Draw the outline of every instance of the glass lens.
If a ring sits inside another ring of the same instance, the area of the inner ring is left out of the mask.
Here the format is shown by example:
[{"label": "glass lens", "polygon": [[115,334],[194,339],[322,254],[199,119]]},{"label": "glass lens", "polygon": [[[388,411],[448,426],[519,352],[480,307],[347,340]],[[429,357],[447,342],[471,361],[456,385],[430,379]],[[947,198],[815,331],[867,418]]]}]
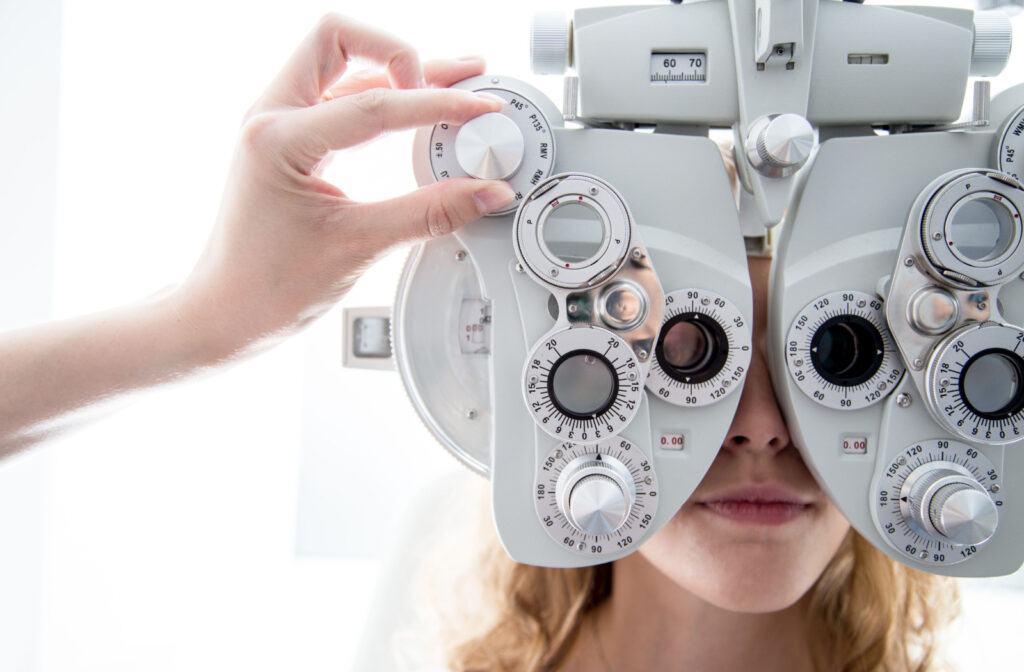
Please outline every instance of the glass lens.
[{"label": "glass lens", "polygon": [[687,321],[680,321],[670,327],[664,334],[662,342],[662,358],[673,367],[682,371],[691,371],[701,366],[709,356],[710,338],[706,331],[701,325]]},{"label": "glass lens", "polygon": [[565,411],[572,415],[589,417],[603,413],[612,402],[616,391],[616,381],[614,372],[606,360],[595,353],[585,351],[572,354],[559,361],[551,373],[552,379],[551,392],[557,405]]},{"label": "glass lens", "polygon": [[980,355],[968,364],[961,382],[963,395],[973,408],[982,414],[1000,415],[1005,414],[1013,415],[1021,409],[1012,408],[1020,404],[1021,391],[1021,366],[1009,356],[996,352]]},{"label": "glass lens", "polygon": [[575,202],[568,202],[558,206],[551,212],[543,223],[542,236],[545,244],[552,254],[562,261],[568,263],[579,263],[590,259],[599,253],[605,240],[605,225],[598,213],[592,207]]},{"label": "glass lens", "polygon": [[954,246],[954,251],[967,260],[981,262],[990,261],[1003,255],[1009,247],[1014,236],[1015,223],[1011,213],[1005,206],[991,198],[984,197],[970,200],[957,210],[947,228],[947,242]]},{"label": "glass lens", "polygon": [[845,386],[856,386],[870,379],[878,370],[884,357],[882,338],[876,327],[863,318],[853,315],[839,315],[828,320],[819,327],[812,338],[811,347],[811,357],[814,367],[825,380],[836,385]]}]

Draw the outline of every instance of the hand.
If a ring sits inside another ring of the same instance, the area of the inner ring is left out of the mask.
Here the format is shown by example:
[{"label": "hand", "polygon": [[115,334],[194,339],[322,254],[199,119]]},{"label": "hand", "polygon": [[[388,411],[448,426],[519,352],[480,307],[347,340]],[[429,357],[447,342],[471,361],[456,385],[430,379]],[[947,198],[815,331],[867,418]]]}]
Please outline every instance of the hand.
[{"label": "hand", "polygon": [[[329,15],[323,18],[246,116],[218,218],[205,252],[174,298],[178,320],[210,353],[211,363],[269,346],[323,314],[347,292],[364,270],[394,245],[444,235],[512,201],[514,193],[506,183],[465,178],[445,180],[395,199],[374,203],[357,203],[319,176],[329,152],[360,144],[387,131],[433,125],[440,122],[461,123],[481,114],[499,110],[502,102],[493,96],[443,88],[466,77],[481,74],[485,65],[478,59],[432,62],[421,68],[415,49],[384,33],[340,16]],[[360,56],[386,68],[345,74],[348,59]]]}]

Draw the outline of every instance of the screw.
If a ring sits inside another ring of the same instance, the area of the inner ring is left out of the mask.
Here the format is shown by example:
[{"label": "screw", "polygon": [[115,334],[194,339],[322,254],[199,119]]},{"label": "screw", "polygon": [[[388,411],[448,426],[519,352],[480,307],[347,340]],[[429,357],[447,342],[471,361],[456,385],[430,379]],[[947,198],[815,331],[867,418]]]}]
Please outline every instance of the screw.
[{"label": "screw", "polygon": [[722,386],[724,387],[728,387],[731,385],[731,381],[729,380],[725,380],[722,382]]},{"label": "screw", "polygon": [[491,83],[494,84],[498,84],[500,81],[500,79],[496,77],[492,77],[491,79]]},{"label": "screw", "polygon": [[799,360],[795,360],[794,365],[799,367],[804,365],[804,361],[801,359],[797,359]]},{"label": "screw", "polygon": [[900,466],[905,465],[907,461],[905,457],[901,456],[900,456],[897,461],[897,462]]},{"label": "screw", "polygon": [[924,365],[924,361],[920,358],[916,358],[912,361],[912,365],[915,370],[920,370]]},{"label": "screw", "polygon": [[878,391],[883,391],[887,388],[887,384],[883,381],[884,382],[879,383],[877,387]]},{"label": "screw", "polygon": [[471,420],[475,419],[478,413],[479,412],[475,409],[468,409],[465,414],[465,417],[470,420]]},{"label": "screw", "polygon": [[941,388],[946,388],[949,386],[950,382],[951,381],[947,378],[942,378],[939,383]]},{"label": "screw", "polygon": [[538,378],[536,376],[532,376],[529,378],[529,382],[535,384],[538,382]]},{"label": "screw", "polygon": [[859,299],[861,300],[858,300],[856,305],[860,308],[864,308],[866,305],[866,301],[863,299]]},{"label": "screw", "polygon": [[463,250],[458,250],[455,254],[455,260],[458,261],[463,261],[466,257],[466,252]]},{"label": "screw", "polygon": [[914,259],[911,257],[907,257],[904,261],[904,265],[908,267],[910,267],[914,265]]},{"label": "screw", "polygon": [[650,485],[653,483],[653,479],[651,477],[647,477],[643,480],[646,485]]},{"label": "screw", "polygon": [[994,495],[995,494],[999,492],[1001,488],[998,484],[995,484],[990,488],[990,493],[991,491]]},{"label": "screw", "polygon": [[560,449],[555,452],[554,456],[556,459],[560,459],[563,455],[562,449],[561,451]]},{"label": "screw", "polygon": [[526,272],[523,266],[522,263],[517,263],[515,268],[517,272],[522,273]]},{"label": "screw", "polygon": [[642,249],[638,247],[632,249],[631,255],[634,260],[638,261],[644,259],[646,255]]},{"label": "screw", "polygon": [[922,560],[927,558],[927,551],[921,551],[919,556]]},{"label": "screw", "polygon": [[701,299],[701,303],[704,307],[705,306],[709,305],[710,301],[709,298],[705,297]]},{"label": "screw", "polygon": [[942,236],[941,232],[936,232],[932,234],[932,239],[936,241],[937,241],[941,240]]},{"label": "screw", "polygon": [[978,310],[979,310],[983,311],[987,309],[987,304],[984,302],[979,302],[977,306]]},{"label": "screw", "polygon": [[579,313],[579,306],[576,304],[570,304],[567,309],[569,314],[571,315],[575,315]]},{"label": "screw", "polygon": [[595,187],[591,187],[589,191],[590,195],[595,196],[599,193],[599,190]]},{"label": "screw", "polygon": [[550,275],[553,277],[557,277],[558,273],[558,269],[552,268],[550,271]]},{"label": "screw", "polygon": [[897,405],[901,408],[907,408],[912,404],[912,399],[909,394],[903,393],[898,396],[896,401]]},{"label": "screw", "polygon": [[641,348],[642,349],[637,350],[637,357],[642,361],[646,360],[648,358],[649,354],[645,349]]}]

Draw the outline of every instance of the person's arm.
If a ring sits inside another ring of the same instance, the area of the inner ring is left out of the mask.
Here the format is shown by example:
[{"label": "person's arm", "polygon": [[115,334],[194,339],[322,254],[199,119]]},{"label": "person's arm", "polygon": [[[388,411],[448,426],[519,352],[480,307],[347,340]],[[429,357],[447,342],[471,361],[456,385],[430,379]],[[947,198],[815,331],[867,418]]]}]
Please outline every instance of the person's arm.
[{"label": "person's arm", "polygon": [[[129,394],[209,370],[266,349],[323,314],[343,296],[365,269],[394,245],[443,235],[511,201],[514,195],[507,183],[450,179],[388,201],[364,204],[348,199],[340,189],[318,177],[330,152],[365,142],[385,132],[446,122],[459,123],[501,107],[497,98],[442,87],[483,71],[482,60],[437,61],[422,67],[413,48],[376,29],[333,15],[321,20],[245,118],[220,209],[208,245],[188,278],[176,290],[142,303],[76,319],[0,334],[0,458],[52,435]],[[365,58],[386,68],[343,75],[350,58]]]}]

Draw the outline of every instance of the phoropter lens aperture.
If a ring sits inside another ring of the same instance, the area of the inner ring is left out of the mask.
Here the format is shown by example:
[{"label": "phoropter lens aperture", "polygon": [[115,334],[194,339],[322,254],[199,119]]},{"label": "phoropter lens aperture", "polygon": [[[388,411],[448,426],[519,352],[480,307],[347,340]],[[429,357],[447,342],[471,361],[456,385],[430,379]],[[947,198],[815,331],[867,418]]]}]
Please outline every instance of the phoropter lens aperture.
[{"label": "phoropter lens aperture", "polygon": [[599,353],[588,350],[577,350],[568,353],[557,360],[551,369],[548,379],[548,389],[549,397],[558,409],[567,416],[577,419],[588,419],[602,414],[610,408],[618,394],[618,381],[616,373],[610,362]]},{"label": "phoropter lens aperture", "polygon": [[990,349],[978,353],[968,360],[960,377],[960,396],[966,405],[980,417],[990,420],[998,420],[1014,416],[1024,410],[1024,361],[1014,353],[1000,349]]},{"label": "phoropter lens aperture", "polygon": [[965,197],[951,213],[947,223],[946,238],[953,252],[969,262],[988,262],[1003,256],[1014,242],[1017,224],[1014,220],[1014,216],[1007,207],[1004,200],[993,198],[994,194],[987,193],[978,197]]},{"label": "phoropter lens aperture", "polygon": [[884,343],[881,335],[873,324],[861,317],[847,314],[834,317],[828,320],[819,327],[812,338],[810,351],[812,363],[819,374],[828,382],[840,386],[849,387],[858,385],[872,378],[882,364],[884,357]]},{"label": "phoropter lens aperture", "polygon": [[728,359],[729,344],[727,336],[718,322],[703,313],[687,312],[676,316],[663,325],[656,345],[655,354],[660,365],[667,374],[676,380],[689,384],[697,384],[711,379],[717,374]]}]

